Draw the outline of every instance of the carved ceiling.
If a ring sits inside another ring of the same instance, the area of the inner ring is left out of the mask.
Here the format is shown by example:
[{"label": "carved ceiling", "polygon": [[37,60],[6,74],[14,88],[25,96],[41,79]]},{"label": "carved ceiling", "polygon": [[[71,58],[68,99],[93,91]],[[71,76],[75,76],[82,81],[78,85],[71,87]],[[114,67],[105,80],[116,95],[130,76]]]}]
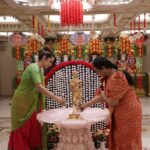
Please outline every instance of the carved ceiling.
[{"label": "carved ceiling", "polygon": [[117,19],[117,28],[118,32],[120,32],[124,30],[129,30],[130,28],[130,21],[135,19],[135,18],[141,14],[146,13],[147,13],[147,29],[150,29],[150,0],[95,0],[94,4],[90,10],[84,12],[85,17],[84,15],[85,20],[83,25],[81,26],[75,27],[71,27],[67,28],[60,25],[59,17],[59,10],[50,10],[49,6],[48,5],[48,0],[0,0],[0,17],[2,17],[11,16],[17,20],[16,22],[5,22],[0,19],[0,32],[12,32],[17,31],[28,32],[32,32],[32,15],[37,15],[38,19],[45,27],[46,29],[47,25],[48,21],[47,22],[48,15],[50,15],[51,29],[58,32],[63,31],[91,31],[91,25],[92,27],[91,20],[91,16],[95,15],[94,26],[94,30],[97,31],[101,31],[102,35],[106,35],[113,34],[113,14],[116,13]]}]

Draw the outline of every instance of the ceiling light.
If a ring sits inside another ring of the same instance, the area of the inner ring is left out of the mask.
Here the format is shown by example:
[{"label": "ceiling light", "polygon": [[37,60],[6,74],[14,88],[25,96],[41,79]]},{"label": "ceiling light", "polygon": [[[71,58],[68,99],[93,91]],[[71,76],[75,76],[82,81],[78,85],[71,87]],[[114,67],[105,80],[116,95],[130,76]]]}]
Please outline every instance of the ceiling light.
[{"label": "ceiling light", "polygon": [[132,2],[134,0],[110,0],[112,1],[108,0],[102,0],[96,4],[101,5],[119,5],[128,4]]},{"label": "ceiling light", "polygon": [[[59,34],[66,34],[70,35],[76,33],[74,32],[79,32],[79,31],[67,31],[65,32],[56,32]],[[84,32],[86,34],[90,34],[90,31],[81,31],[80,32]],[[101,31],[94,31],[98,34],[101,34]]]},{"label": "ceiling light", "polygon": [[0,36],[8,36],[14,33],[12,32],[0,32]]},{"label": "ceiling light", "polygon": [[[146,21],[150,22],[150,13],[146,13],[145,15]],[[144,21],[144,14],[140,14],[140,21]],[[139,16],[137,16],[136,19],[137,22],[139,20]]]},{"label": "ceiling light", "polygon": [[[12,32],[0,32],[0,36],[9,36],[14,33]],[[31,32],[22,32],[24,35],[29,36],[33,35],[33,33]]]},{"label": "ceiling light", "polygon": [[11,16],[0,16],[0,23],[18,23],[18,21],[15,17]]},{"label": "ceiling light", "polygon": [[[110,16],[110,14],[97,14],[95,15],[94,16],[94,22],[104,22],[108,20]],[[50,22],[56,23],[60,23],[60,16],[58,15],[50,15]],[[83,21],[84,23],[88,23],[93,21],[93,15],[84,15],[83,17]],[[48,21],[48,16],[46,16],[45,17]]]},{"label": "ceiling light", "polygon": [[[125,30],[127,31],[122,31],[121,34],[130,34],[131,32],[131,30]],[[145,34],[150,34],[150,30],[140,30],[140,32],[147,33]],[[134,32],[139,32],[139,30],[135,30]]]},{"label": "ceiling light", "polygon": [[33,35],[33,33],[31,32],[22,32],[24,35],[29,36]]}]

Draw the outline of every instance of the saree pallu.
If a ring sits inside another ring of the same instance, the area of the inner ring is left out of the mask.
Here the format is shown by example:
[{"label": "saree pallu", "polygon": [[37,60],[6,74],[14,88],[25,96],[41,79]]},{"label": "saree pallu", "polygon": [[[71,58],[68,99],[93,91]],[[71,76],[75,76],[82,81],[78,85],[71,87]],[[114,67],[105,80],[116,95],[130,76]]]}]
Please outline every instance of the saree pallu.
[{"label": "saree pallu", "polygon": [[36,114],[36,110],[29,119],[29,120],[26,121],[23,126],[19,128],[14,131],[11,132],[10,135],[8,146],[8,150],[38,150],[42,149],[42,132],[41,127],[36,118],[37,112]]}]

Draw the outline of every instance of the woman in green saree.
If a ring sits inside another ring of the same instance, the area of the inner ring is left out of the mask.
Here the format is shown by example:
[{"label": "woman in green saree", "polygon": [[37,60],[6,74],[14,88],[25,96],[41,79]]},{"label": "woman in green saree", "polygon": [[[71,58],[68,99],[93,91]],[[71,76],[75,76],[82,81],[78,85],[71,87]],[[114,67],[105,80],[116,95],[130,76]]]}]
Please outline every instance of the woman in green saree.
[{"label": "woman in green saree", "polygon": [[37,120],[36,121],[36,116],[37,114],[40,110],[40,108],[45,109],[45,99],[43,95],[45,95],[54,99],[59,103],[63,105],[64,104],[64,100],[60,97],[56,96],[51,92],[47,90],[44,86],[44,77],[42,72],[42,68],[46,68],[50,67],[53,63],[55,59],[54,55],[47,51],[41,51],[39,54],[39,62],[37,63],[30,64],[25,70],[22,76],[22,79],[20,84],[17,90],[16,90],[12,100],[11,117],[12,129],[9,140],[8,147],[9,150],[35,150],[39,149],[46,150],[46,145],[43,146],[43,143],[46,142],[44,139],[42,143],[42,130],[41,126]]}]

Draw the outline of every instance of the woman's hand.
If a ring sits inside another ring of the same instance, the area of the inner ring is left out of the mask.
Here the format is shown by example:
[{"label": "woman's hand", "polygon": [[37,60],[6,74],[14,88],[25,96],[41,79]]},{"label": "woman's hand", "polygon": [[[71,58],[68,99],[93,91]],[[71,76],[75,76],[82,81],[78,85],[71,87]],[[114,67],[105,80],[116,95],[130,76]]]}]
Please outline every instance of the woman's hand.
[{"label": "woman's hand", "polygon": [[83,112],[86,108],[84,105],[80,105],[78,108],[79,111]]},{"label": "woman's hand", "polygon": [[65,100],[63,98],[59,97],[55,98],[57,101],[57,102],[63,106],[65,105]]},{"label": "woman's hand", "polygon": [[65,99],[64,101],[61,97],[56,96],[51,92],[46,89],[42,84],[35,84],[35,86],[37,89],[39,91],[43,94],[49,97],[50,98],[54,99],[59,103],[62,105],[66,104],[65,103]]}]

